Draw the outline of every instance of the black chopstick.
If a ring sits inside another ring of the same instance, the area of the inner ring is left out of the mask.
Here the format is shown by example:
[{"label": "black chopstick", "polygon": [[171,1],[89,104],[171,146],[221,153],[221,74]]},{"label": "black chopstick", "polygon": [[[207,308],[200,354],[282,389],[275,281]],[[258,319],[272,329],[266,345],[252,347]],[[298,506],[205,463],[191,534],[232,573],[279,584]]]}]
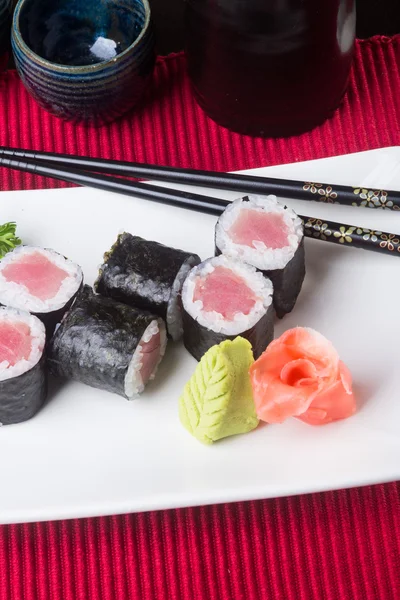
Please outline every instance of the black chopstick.
[{"label": "black chopstick", "polygon": [[[0,157],[0,166],[60,180],[80,185],[135,197],[218,216],[230,202],[229,200],[174,190],[143,183],[129,181],[101,174],[96,174],[64,167],[50,166],[43,161],[39,162],[27,159],[23,160]],[[324,241],[395,255],[400,257],[400,236],[350,225],[317,219],[309,216],[299,215],[304,224],[305,235]]]},{"label": "black chopstick", "polygon": [[289,180],[247,175],[224,173],[151,165],[106,159],[33,151],[21,149],[0,147],[0,157],[17,158],[40,161],[44,161],[55,166],[70,167],[81,170],[95,171],[100,173],[155,180],[188,185],[194,185],[239,192],[247,194],[260,194],[264,195],[273,194],[281,197],[308,201],[312,200],[327,203],[334,203],[362,207],[400,210],[400,192],[380,190],[375,188],[368,189],[361,185],[353,187],[348,186]]},{"label": "black chopstick", "polygon": [[223,211],[227,204],[226,200],[196,194],[177,190],[173,190],[138,182],[129,181],[101,174],[96,174],[64,167],[49,166],[45,163],[28,160],[9,159],[0,157],[0,166],[60,180],[84,186],[158,202],[218,216]]}]

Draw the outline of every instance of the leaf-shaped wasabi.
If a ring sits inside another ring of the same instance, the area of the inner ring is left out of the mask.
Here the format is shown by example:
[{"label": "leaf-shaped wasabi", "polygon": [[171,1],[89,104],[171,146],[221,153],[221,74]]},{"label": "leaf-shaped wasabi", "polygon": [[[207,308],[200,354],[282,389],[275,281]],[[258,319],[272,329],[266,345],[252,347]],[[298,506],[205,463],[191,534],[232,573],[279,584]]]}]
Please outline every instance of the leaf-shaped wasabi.
[{"label": "leaf-shaped wasabi", "polygon": [[179,401],[179,415],[182,424],[192,435],[205,444],[210,444],[222,438],[238,434],[246,433],[256,428],[259,422],[256,414],[249,373],[249,369],[254,361],[251,345],[245,338],[237,337],[234,341],[227,340],[213,347],[205,353],[198,365],[191,379],[186,385],[183,393]]}]

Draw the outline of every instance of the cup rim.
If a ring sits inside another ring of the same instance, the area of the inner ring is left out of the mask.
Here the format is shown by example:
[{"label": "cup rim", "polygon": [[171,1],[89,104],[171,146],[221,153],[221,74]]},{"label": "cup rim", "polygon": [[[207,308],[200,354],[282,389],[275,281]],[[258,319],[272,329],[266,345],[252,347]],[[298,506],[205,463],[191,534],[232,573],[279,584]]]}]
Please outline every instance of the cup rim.
[{"label": "cup rim", "polygon": [[31,0],[18,0],[14,13],[12,23],[12,36],[14,40],[19,46],[24,53],[29,55],[35,62],[42,66],[49,68],[54,71],[77,74],[81,74],[89,72],[95,72],[111,66],[130,53],[135,47],[139,45],[144,36],[148,31],[151,19],[151,8],[148,0],[140,0],[144,7],[145,11],[145,21],[141,31],[137,38],[132,43],[129,47],[115,57],[111,59],[90,65],[76,65],[72,66],[58,64],[45,59],[32,50],[25,41],[21,33],[19,20],[21,10],[25,3]]}]

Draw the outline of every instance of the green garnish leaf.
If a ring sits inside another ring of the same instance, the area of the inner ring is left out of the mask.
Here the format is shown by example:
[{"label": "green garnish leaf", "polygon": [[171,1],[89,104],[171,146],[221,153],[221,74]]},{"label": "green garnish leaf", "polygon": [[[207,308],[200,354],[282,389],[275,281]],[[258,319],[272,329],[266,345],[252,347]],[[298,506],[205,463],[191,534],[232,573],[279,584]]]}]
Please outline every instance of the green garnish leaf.
[{"label": "green garnish leaf", "polygon": [[6,253],[13,249],[17,246],[21,244],[21,239],[16,236],[16,222],[11,222],[0,225],[0,258],[4,257]]}]

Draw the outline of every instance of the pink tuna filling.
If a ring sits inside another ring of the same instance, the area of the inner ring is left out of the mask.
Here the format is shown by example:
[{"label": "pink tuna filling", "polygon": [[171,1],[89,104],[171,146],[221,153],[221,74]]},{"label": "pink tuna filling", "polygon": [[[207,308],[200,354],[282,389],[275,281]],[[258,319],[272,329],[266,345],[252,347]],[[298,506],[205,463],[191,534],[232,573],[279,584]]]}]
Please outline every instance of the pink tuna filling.
[{"label": "pink tuna filling", "polygon": [[141,378],[144,385],[148,382],[158,363],[160,356],[160,350],[161,342],[160,331],[151,338],[149,342],[142,342],[140,345],[142,352],[142,367],[140,371]]},{"label": "pink tuna filling", "polygon": [[10,366],[13,366],[23,359],[28,359],[30,355],[32,346],[32,341],[30,333],[30,329],[28,325],[22,322],[11,323],[5,322],[0,322],[0,363],[5,361],[9,363]]},{"label": "pink tuna filling", "polygon": [[241,313],[248,315],[253,308],[258,298],[249,287],[244,279],[225,267],[216,267],[214,271],[202,278],[200,278],[196,281],[193,299],[195,302],[199,300],[203,303],[203,310],[207,312],[215,311],[223,316],[226,320],[233,320],[236,314]]},{"label": "pink tuna filling", "polygon": [[253,241],[259,241],[264,243],[268,248],[275,249],[286,247],[288,244],[289,229],[285,222],[282,214],[276,213],[266,213],[248,209],[242,209],[238,217],[230,228],[228,232],[231,239],[234,243],[251,247],[254,247]]},{"label": "pink tuna filling", "polygon": [[26,287],[31,295],[43,301],[51,299],[57,294],[64,280],[68,277],[68,273],[64,270],[55,265],[45,256],[37,251],[30,254],[22,255],[20,259],[9,264],[2,270],[2,274],[7,281],[22,285]]}]

